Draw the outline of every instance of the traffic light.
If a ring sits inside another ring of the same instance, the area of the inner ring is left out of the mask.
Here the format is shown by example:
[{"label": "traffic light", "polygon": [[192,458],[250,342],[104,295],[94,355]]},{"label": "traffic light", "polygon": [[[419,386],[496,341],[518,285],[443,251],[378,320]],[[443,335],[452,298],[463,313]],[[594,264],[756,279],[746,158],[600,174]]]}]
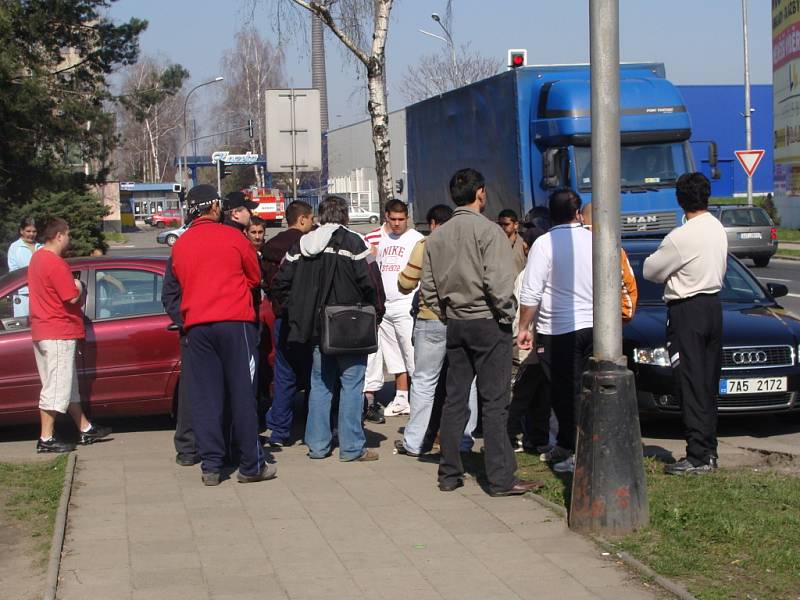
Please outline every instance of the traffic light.
[{"label": "traffic light", "polygon": [[403,191],[404,187],[404,180],[402,179],[398,179],[396,180],[395,181],[395,192],[400,195]]},{"label": "traffic light", "polygon": [[521,67],[527,66],[527,49],[508,49],[508,69],[515,69]]},{"label": "traffic light", "polygon": [[231,173],[231,169],[226,169],[226,164],[224,160],[218,159],[217,161],[218,177],[220,180],[224,178]]}]

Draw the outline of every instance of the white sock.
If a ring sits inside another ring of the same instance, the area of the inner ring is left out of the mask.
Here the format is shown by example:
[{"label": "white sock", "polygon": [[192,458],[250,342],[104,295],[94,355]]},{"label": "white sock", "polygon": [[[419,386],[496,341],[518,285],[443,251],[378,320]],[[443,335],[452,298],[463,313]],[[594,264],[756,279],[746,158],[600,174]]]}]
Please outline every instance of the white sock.
[{"label": "white sock", "polygon": [[408,404],[408,391],[406,390],[397,390],[395,396],[395,400],[403,404]]},{"label": "white sock", "polygon": [[91,430],[92,428],[92,424],[90,423],[88,427],[86,429],[82,429],[81,432],[84,433],[85,433]]}]

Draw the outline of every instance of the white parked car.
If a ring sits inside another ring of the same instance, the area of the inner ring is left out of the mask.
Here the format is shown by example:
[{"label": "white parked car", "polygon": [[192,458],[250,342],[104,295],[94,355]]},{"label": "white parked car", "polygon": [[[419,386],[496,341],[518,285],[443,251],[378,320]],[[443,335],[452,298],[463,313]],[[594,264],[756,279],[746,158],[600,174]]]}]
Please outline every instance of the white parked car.
[{"label": "white parked car", "polygon": [[351,207],[349,210],[349,219],[350,223],[372,223],[374,224],[379,222],[379,214],[374,212],[369,211],[359,207]]},{"label": "white parked car", "polygon": [[168,231],[164,231],[158,234],[157,238],[157,242],[162,244],[166,244],[170,247],[174,245],[180,235],[185,232],[188,226],[187,223],[179,228],[173,229]]}]

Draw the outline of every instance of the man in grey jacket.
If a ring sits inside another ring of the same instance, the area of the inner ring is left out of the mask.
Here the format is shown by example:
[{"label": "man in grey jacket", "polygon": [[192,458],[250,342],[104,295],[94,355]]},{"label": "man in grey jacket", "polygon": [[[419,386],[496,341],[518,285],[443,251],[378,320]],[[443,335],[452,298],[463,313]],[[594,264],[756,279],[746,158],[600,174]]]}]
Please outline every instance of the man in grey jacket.
[{"label": "man in grey jacket", "polygon": [[447,395],[442,414],[440,433],[441,458],[438,475],[440,491],[452,491],[463,486],[463,467],[458,446],[468,418],[468,400],[471,381],[477,375],[478,394],[482,402],[486,473],[491,496],[519,495],[542,487],[542,482],[519,481],[515,478],[516,462],[506,430],[507,424],[512,362],[512,323],[516,315],[516,301],[514,297],[515,268],[511,249],[501,229],[482,215],[487,200],[484,177],[473,169],[464,169],[455,173],[450,182],[450,195],[457,207],[451,219],[432,233],[427,242],[420,292],[422,300],[447,323],[446,343],[449,366],[446,383]]}]

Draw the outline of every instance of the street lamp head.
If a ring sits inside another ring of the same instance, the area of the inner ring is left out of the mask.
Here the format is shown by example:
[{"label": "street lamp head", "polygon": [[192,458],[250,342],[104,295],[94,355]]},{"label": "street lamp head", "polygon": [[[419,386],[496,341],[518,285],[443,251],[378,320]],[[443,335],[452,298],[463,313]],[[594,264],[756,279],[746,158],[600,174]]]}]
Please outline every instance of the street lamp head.
[{"label": "street lamp head", "polygon": [[431,17],[434,21],[439,22],[441,21],[440,17],[437,12],[436,14],[435,12],[431,14]]},{"label": "street lamp head", "polygon": [[219,76],[214,79],[215,82],[219,81],[223,81],[225,77]]}]

